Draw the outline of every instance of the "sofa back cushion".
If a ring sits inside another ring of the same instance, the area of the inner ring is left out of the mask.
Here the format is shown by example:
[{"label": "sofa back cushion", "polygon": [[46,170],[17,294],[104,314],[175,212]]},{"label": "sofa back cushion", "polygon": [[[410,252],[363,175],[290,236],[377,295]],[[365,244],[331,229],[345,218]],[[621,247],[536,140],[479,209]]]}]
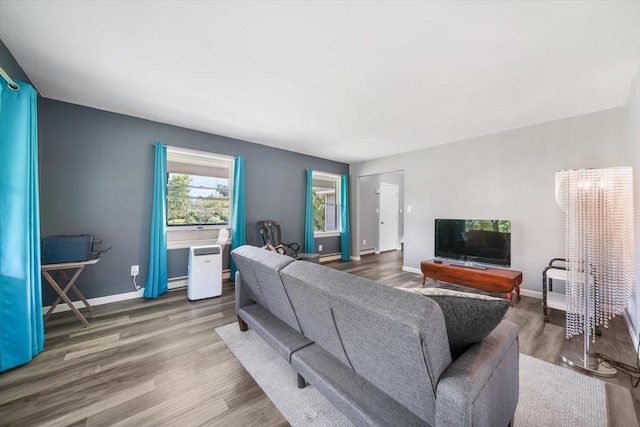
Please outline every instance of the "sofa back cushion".
[{"label": "sofa back cushion", "polygon": [[296,261],[281,270],[280,274],[301,327],[303,334],[351,368],[365,379],[431,424],[435,423],[435,390],[440,375],[452,363],[443,314],[435,302],[361,278],[315,264]]},{"label": "sofa back cushion", "polygon": [[290,326],[300,332],[301,328],[297,320],[279,274],[280,270],[295,261],[293,258],[253,246],[245,245],[232,250],[231,254],[251,299]]},{"label": "sofa back cushion", "polygon": [[466,352],[472,344],[480,342],[486,337],[501,323],[511,304],[508,300],[481,294],[462,292],[439,288],[398,288],[401,290],[426,296],[436,302],[440,307],[443,313],[449,341],[450,350],[454,359]]}]

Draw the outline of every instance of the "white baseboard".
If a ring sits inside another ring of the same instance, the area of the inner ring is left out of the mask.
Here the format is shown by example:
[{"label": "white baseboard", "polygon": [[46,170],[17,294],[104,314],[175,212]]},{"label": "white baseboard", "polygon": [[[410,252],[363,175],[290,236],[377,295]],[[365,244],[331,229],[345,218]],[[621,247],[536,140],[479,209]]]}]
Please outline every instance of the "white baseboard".
[{"label": "white baseboard", "polygon": [[542,292],[525,289],[521,288],[520,291],[521,295],[525,296],[530,297],[536,298],[542,300]]},{"label": "white baseboard", "polygon": [[[138,291],[134,291],[120,294],[111,295],[88,299],[87,300],[91,306],[96,306],[116,302],[134,299],[143,297],[144,287],[141,287]],[[187,276],[170,278],[168,282],[168,289],[170,290],[182,288],[186,288],[187,284]],[[70,307],[62,301],[54,308],[54,313],[70,311]],[[85,307],[82,301],[74,301],[73,304],[76,308],[80,309]],[[230,270],[223,270],[223,279],[228,279],[230,276]],[[44,314],[49,310],[50,306],[44,306],[42,310]]]},{"label": "white baseboard", "polygon": [[[91,306],[96,306],[116,302],[134,299],[143,297],[144,288],[141,288],[137,291],[133,291],[131,292],[101,297],[93,298],[87,300]],[[70,307],[63,301],[54,308],[54,313],[70,311]],[[82,301],[74,301],[73,304],[76,308],[80,309],[86,307]],[[49,310],[50,306],[46,306],[42,308],[43,314]]]},{"label": "white baseboard", "polygon": [[361,259],[361,257],[359,256],[350,256],[350,260],[353,261],[360,261]]},{"label": "white baseboard", "polygon": [[360,251],[360,254],[361,256],[370,254],[374,254],[375,253],[375,249],[373,248],[371,249],[367,249]]},{"label": "white baseboard", "polygon": [[418,268],[415,268],[406,266],[402,266],[402,271],[410,272],[412,273],[416,273],[422,275],[422,271]]}]

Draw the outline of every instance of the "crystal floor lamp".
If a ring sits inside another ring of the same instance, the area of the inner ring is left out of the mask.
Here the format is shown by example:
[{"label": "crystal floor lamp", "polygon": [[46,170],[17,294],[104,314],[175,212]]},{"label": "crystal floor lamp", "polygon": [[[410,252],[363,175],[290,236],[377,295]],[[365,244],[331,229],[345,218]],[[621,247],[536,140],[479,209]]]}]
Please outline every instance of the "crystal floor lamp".
[{"label": "crystal floor lamp", "polygon": [[566,338],[584,333],[583,354],[565,354],[563,361],[576,369],[599,376],[614,376],[617,371],[599,363],[598,359],[590,355],[589,346],[591,341],[595,342],[595,329],[601,326],[607,328],[610,320],[622,312],[627,305],[633,288],[634,257],[633,226],[633,180],[631,167],[612,167],[614,168],[569,170],[557,172],[555,178],[555,193],[557,202],[565,214],[567,274],[566,289]]}]

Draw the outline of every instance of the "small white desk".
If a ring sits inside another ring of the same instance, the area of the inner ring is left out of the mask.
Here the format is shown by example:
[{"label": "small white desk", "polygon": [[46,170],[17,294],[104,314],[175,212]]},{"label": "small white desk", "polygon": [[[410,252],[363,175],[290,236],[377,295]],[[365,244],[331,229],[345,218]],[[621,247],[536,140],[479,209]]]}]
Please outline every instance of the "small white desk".
[{"label": "small white desk", "polygon": [[[84,296],[75,285],[75,282],[86,266],[95,264],[99,261],[99,257],[88,261],[41,265],[41,272],[47,281],[59,295],[47,312],[44,317],[44,321],[46,322],[57,306],[62,299],[87,328],[89,326],[89,322],[73,304],[73,303],[66,294],[71,290],[80,298],[89,311],[93,311],[93,309]],[[64,288],[56,282],[49,272],[52,271],[60,271],[60,274],[67,282]],[[64,270],[76,270],[70,279]]]},{"label": "small white desk", "polygon": [[550,286],[548,285],[554,280],[560,280],[566,282],[567,280],[567,272],[565,269],[553,268],[543,271],[543,318],[544,322],[549,322],[549,308],[561,310],[562,311],[566,311],[566,295],[562,293],[556,292],[549,290]]}]

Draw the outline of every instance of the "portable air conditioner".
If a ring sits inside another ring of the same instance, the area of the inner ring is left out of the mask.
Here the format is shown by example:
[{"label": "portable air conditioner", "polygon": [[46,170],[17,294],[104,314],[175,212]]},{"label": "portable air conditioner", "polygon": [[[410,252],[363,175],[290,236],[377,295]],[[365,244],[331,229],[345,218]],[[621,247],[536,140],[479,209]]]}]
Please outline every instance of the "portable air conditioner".
[{"label": "portable air conditioner", "polygon": [[191,247],[189,253],[188,272],[187,293],[189,300],[195,300],[219,296],[222,294],[222,247],[219,245],[211,245],[207,246],[201,246]]}]

